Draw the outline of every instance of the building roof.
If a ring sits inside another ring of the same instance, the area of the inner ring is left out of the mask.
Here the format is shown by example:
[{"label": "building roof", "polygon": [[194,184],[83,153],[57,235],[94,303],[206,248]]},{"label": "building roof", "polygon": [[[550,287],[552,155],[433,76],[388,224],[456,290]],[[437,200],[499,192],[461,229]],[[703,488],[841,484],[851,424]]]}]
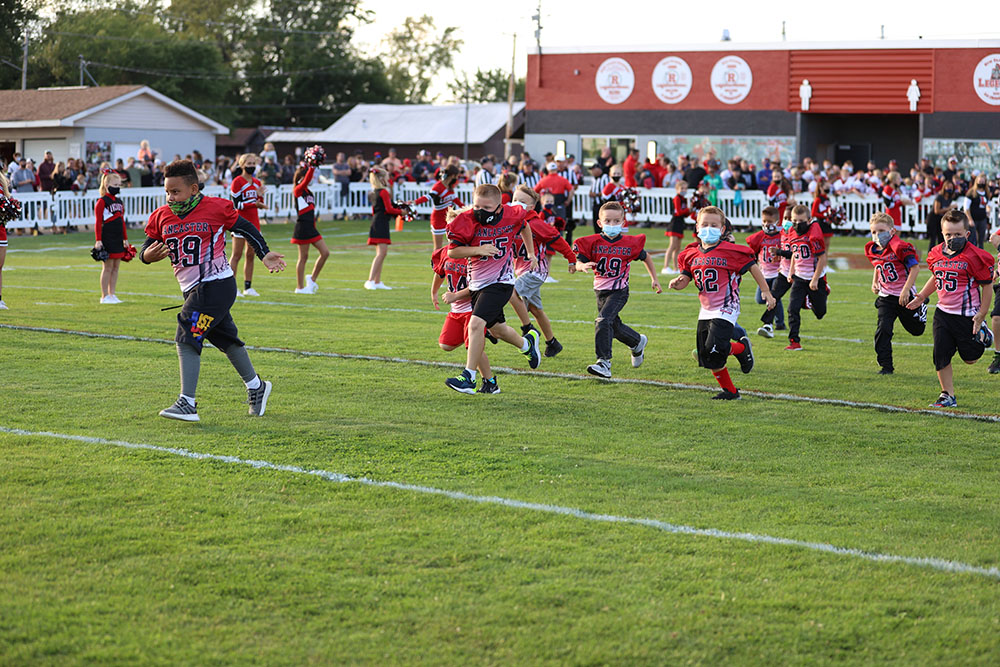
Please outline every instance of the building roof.
[{"label": "building roof", "polygon": [[216,134],[228,134],[228,128],[147,86],[135,85],[118,86],[42,88],[30,90],[0,90],[0,128],[57,127],[70,127],[86,124],[81,121],[92,115],[133,99],[142,97],[151,98],[206,126]]},{"label": "building roof", "polygon": [[[466,104],[427,105],[358,104],[326,130],[319,132],[280,131],[267,136],[269,142],[366,143],[374,143],[408,145],[439,144],[462,144],[465,140],[465,122]],[[485,143],[507,124],[508,103],[468,104],[468,142],[472,144]],[[512,109],[515,117],[525,108],[525,102],[515,102]]]},{"label": "building roof", "polygon": [[[1000,40],[995,39],[930,39],[890,40],[886,39],[857,41],[818,41],[800,42],[788,41],[766,42],[749,42],[723,41],[707,43],[686,43],[645,45],[549,46],[543,45],[541,49],[543,55],[602,53],[644,53],[649,52],[660,53],[734,51],[775,51],[820,50],[842,51],[884,49],[957,49],[1000,48]],[[528,48],[530,54],[537,55],[538,47],[532,46]]]}]

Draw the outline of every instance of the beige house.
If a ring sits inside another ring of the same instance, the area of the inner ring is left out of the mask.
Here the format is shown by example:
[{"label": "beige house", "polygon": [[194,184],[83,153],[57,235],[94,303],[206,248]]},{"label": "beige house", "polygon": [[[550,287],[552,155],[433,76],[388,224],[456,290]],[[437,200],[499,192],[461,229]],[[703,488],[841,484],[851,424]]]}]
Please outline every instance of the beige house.
[{"label": "beige house", "polygon": [[137,154],[141,141],[146,140],[159,158],[169,161],[176,155],[184,156],[197,149],[205,158],[215,158],[216,135],[229,134],[227,128],[147,86],[120,86],[44,88],[33,90],[0,90],[0,157],[5,165],[16,151],[38,162],[47,150],[52,151],[57,162],[69,157],[100,160],[126,159]]}]

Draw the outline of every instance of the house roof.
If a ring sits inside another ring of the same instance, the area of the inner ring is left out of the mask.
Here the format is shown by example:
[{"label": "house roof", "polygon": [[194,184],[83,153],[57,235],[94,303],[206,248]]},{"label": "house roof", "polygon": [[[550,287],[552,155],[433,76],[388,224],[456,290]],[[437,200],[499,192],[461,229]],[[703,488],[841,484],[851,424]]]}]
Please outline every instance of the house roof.
[{"label": "house roof", "polygon": [[[359,104],[328,128],[320,132],[279,131],[269,135],[267,140],[273,142],[362,143],[384,143],[404,145],[443,144],[461,144],[465,139],[465,122],[466,104],[428,105]],[[507,124],[508,103],[486,103],[468,105],[468,143],[483,144]],[[515,116],[525,109],[525,102],[515,102],[512,109]]]},{"label": "house roof", "polygon": [[148,96],[207,126],[216,134],[228,134],[228,128],[147,86],[135,85],[120,86],[43,88],[31,90],[0,90],[0,128],[13,128],[75,126],[77,122],[93,114],[139,96]]}]

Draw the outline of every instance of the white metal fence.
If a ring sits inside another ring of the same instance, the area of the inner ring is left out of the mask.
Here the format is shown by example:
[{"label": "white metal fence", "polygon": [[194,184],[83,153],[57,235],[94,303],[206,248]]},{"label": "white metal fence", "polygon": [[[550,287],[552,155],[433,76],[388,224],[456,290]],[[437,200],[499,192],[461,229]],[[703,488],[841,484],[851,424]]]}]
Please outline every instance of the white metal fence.
[{"label": "white metal fence", "polygon": [[[70,192],[44,193],[14,193],[22,205],[22,219],[7,224],[7,228],[49,228],[55,226],[95,224],[94,209],[99,193],[93,190],[83,194]],[[350,183],[345,190],[338,184],[314,184],[311,189],[315,196],[315,205],[318,215],[371,215],[369,198],[370,186],[366,183]],[[718,191],[718,204],[736,227],[746,227],[759,224],[762,209],[768,205],[766,195],[759,191],[741,191],[738,204],[735,191]],[[118,196],[124,202],[126,220],[130,223],[143,223],[154,210],[165,203],[165,193],[159,188],[124,189]],[[850,195],[834,199],[834,204],[845,208],[846,218],[842,228],[867,232],[870,215],[883,209],[881,197]],[[636,222],[668,223],[673,213],[673,188],[639,189],[643,209],[635,217]],[[259,210],[263,220],[292,219],[296,213],[291,184],[266,188],[263,200],[268,208]],[[925,219],[933,206],[933,200],[903,207],[903,230],[920,233],[926,231]],[[590,220],[593,204],[586,187],[580,187],[573,196],[573,215],[575,219]],[[430,190],[430,184],[401,183],[396,186],[394,196],[397,200],[415,200]],[[458,196],[466,205],[471,204],[473,184],[461,184],[456,189]],[[226,197],[226,191],[220,186],[210,186],[204,191],[207,196]],[[1000,200],[991,201],[991,221],[995,228]],[[429,215],[432,206],[428,203],[415,207],[418,214]],[[811,197],[807,194],[795,195],[800,203],[811,204]]]}]

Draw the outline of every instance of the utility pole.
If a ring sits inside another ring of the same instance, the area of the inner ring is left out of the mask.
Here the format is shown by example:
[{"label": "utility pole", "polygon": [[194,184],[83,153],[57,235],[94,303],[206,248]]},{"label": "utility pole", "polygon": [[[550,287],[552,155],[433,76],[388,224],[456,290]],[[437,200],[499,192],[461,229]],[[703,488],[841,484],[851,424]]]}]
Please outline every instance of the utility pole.
[{"label": "utility pole", "polygon": [[782,24],[781,35],[782,41],[786,41],[786,23],[783,19]]},{"label": "utility pole", "polygon": [[84,76],[85,64],[84,57],[80,53],[78,57],[79,59],[79,85],[82,87],[84,84]]},{"label": "utility pole", "polygon": [[24,41],[22,61],[22,65],[21,90],[26,90],[27,85],[27,73],[28,53],[29,39],[27,25],[24,32]]},{"label": "utility pole", "polygon": [[464,137],[463,158],[463,162],[468,162],[468,139],[469,117],[470,91],[467,73],[465,76],[465,108]]},{"label": "utility pole", "polygon": [[508,116],[504,141],[505,151],[509,156],[510,153],[510,147],[513,130],[513,106],[515,94],[515,74],[516,52],[516,32],[513,36],[513,42],[512,61],[508,86]]},{"label": "utility pole", "polygon": [[536,14],[531,17],[536,24],[536,28],[534,34],[536,41],[537,52],[538,58],[536,72],[536,86],[541,87],[542,50],[540,37],[542,28],[541,21],[541,0],[538,0],[538,2]]}]

